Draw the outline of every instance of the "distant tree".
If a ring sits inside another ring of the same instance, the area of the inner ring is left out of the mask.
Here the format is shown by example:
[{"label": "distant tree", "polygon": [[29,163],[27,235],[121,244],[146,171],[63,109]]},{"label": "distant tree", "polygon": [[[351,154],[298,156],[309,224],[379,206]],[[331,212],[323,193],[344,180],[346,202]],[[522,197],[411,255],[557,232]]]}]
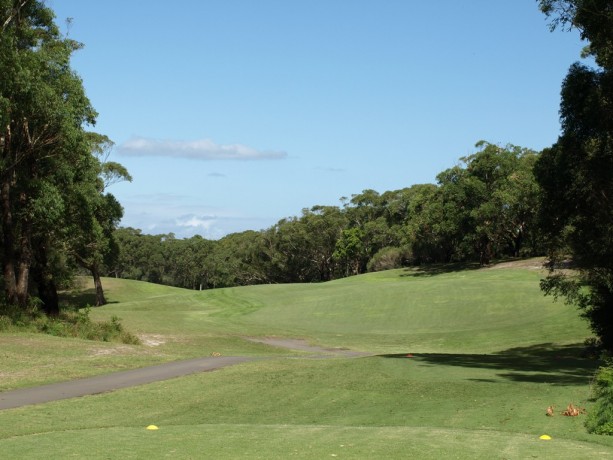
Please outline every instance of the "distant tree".
[{"label": "distant tree", "polygon": [[[447,252],[451,251],[451,260],[477,260],[482,264],[488,264],[492,258],[504,255],[519,256],[525,236],[536,216],[538,190],[531,167],[537,154],[530,150],[512,145],[500,146],[483,141],[475,145],[479,150],[474,154],[460,159],[461,164],[440,173],[437,177],[440,189],[437,195],[438,204],[430,209],[435,213],[427,223],[432,228],[438,228],[439,237]],[[431,219],[439,220],[438,224]]]},{"label": "distant tree", "polygon": [[334,254],[337,243],[347,225],[346,218],[339,208],[335,206],[315,206],[308,210],[303,210],[303,214],[300,221],[303,226],[308,237],[306,241],[306,252],[309,260],[317,274],[317,278],[311,281],[328,281],[332,279],[335,271],[335,265]]},{"label": "distant tree", "polygon": [[[546,293],[565,297],[567,301],[579,306],[606,350],[613,351],[613,84],[613,3],[609,0],[541,0],[539,4],[543,12],[552,18],[552,27],[560,26],[579,29],[582,38],[589,42],[585,53],[594,57],[599,69],[576,63],[572,65],[562,85],[560,112],[562,132],[556,143],[543,151],[535,169],[537,178],[542,189],[541,220],[548,247],[551,272],[541,285]],[[571,259],[576,274],[569,275],[555,269],[566,259]]]},{"label": "distant tree", "polygon": [[362,261],[366,259],[366,249],[364,243],[364,230],[358,227],[354,227],[342,230],[339,238],[336,243],[335,249],[333,253],[333,258],[338,264],[343,276],[355,275],[360,273]]},{"label": "distant tree", "polygon": [[211,268],[209,278],[214,287],[240,286],[245,285],[261,284],[269,282],[268,271],[268,260],[262,244],[263,236],[262,232],[246,231],[227,235],[216,242],[210,255],[208,263]]},{"label": "distant tree", "polygon": [[128,228],[118,228],[114,233],[114,238],[119,248],[119,254],[112,266],[108,268],[109,273],[121,278],[125,278],[156,283],[164,283],[168,280],[166,273],[169,269],[168,256],[165,252],[164,244],[174,240],[174,234],[165,234],[153,235],[143,234],[140,229]]},{"label": "distant tree", "polygon": [[410,248],[413,262],[417,264],[422,264],[436,262],[449,262],[454,254],[453,229],[445,223],[445,217],[449,214],[444,214],[444,204],[441,189],[434,184],[419,184],[412,187],[408,208],[408,215],[405,228],[406,234],[406,245]]},{"label": "distant tree", "polygon": [[273,249],[268,251],[272,256],[271,260],[276,282],[310,282],[318,279],[317,268],[312,262],[310,236],[300,217],[291,217],[282,219],[266,233],[267,247]]}]

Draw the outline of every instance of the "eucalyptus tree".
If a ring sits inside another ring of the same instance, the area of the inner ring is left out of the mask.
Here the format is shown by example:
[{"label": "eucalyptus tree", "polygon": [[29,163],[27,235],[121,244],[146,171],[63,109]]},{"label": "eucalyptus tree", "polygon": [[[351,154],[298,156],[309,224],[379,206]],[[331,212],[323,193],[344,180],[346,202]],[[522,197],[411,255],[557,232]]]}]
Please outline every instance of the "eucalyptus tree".
[{"label": "eucalyptus tree", "polygon": [[341,210],[335,206],[324,206],[318,205],[308,209],[304,209],[300,221],[303,226],[308,237],[305,242],[305,247],[303,248],[310,263],[312,268],[316,274],[316,278],[309,281],[328,281],[332,279],[336,270],[334,255],[338,241],[347,225],[347,221]]},{"label": "eucalyptus tree", "polygon": [[[536,167],[536,174],[542,190],[542,224],[547,241],[551,267],[550,276],[541,284],[546,293],[565,297],[567,301],[580,306],[605,350],[613,351],[613,84],[613,2],[609,0],[541,0],[539,4],[543,12],[552,18],[552,27],[576,28],[588,44],[584,52],[595,59],[596,67],[576,63],[571,66],[562,85],[560,111],[562,132],[555,144],[543,151]],[[571,259],[577,277],[554,269],[567,259]]]},{"label": "eucalyptus tree", "polygon": [[214,243],[206,239],[199,235],[196,235],[188,239],[175,239],[164,242],[165,250],[165,258],[169,266],[167,272],[168,280],[168,284],[175,286],[191,289],[197,289],[201,290],[208,287],[213,277],[212,268],[213,264],[213,260],[211,256],[213,252]]},{"label": "eucalyptus tree", "polygon": [[113,195],[106,191],[106,187],[123,180],[132,181],[131,177],[125,168],[117,163],[108,163],[107,158],[113,144],[108,137],[94,133],[86,133],[90,146],[90,152],[88,168],[79,174],[80,181],[76,182],[72,188],[67,190],[66,200],[68,211],[65,221],[66,248],[75,259],[78,265],[92,273],[96,295],[95,305],[100,306],[106,304],[101,278],[101,274],[107,267],[112,266],[119,255],[119,247],[115,239],[114,233],[123,215],[123,208]]},{"label": "eucalyptus tree", "polygon": [[308,282],[318,279],[317,270],[312,261],[310,249],[311,245],[310,240],[310,236],[301,218],[295,217],[290,217],[282,219],[270,229],[266,233],[266,241],[271,243],[267,246],[272,248],[273,257],[271,258],[272,268],[276,275],[275,282]]},{"label": "eucalyptus tree", "polygon": [[208,283],[215,287],[237,286],[269,283],[269,260],[263,246],[263,232],[251,231],[230,234],[215,242],[207,261],[207,273]]},{"label": "eucalyptus tree", "polygon": [[[348,228],[343,231],[339,240],[336,255],[337,259],[344,264],[343,272],[347,274],[356,274],[366,272],[369,260],[384,247],[401,246],[401,232],[398,231],[400,227],[393,219],[399,216],[393,216],[393,212],[401,212],[401,206],[398,202],[398,195],[393,192],[387,192],[382,195],[372,189],[368,189],[359,194],[352,195],[350,202],[346,203],[343,210],[346,216]],[[389,199],[396,205],[395,211],[388,211]]]},{"label": "eucalyptus tree", "polygon": [[112,265],[107,269],[108,273],[117,277],[157,283],[162,283],[167,271],[168,255],[165,251],[164,244],[175,239],[173,234],[148,235],[143,233],[140,229],[128,228],[119,228],[114,231],[114,238],[119,248],[119,255]]},{"label": "eucalyptus tree", "polygon": [[488,264],[492,258],[504,255],[519,256],[526,231],[530,227],[536,213],[538,191],[531,167],[536,156],[534,151],[512,145],[500,146],[483,141],[475,144],[479,150],[474,154],[461,158],[461,164],[442,173],[438,177],[444,201],[445,217],[455,240],[456,256],[459,260],[468,259],[478,259],[481,264]]},{"label": "eucalyptus tree", "polygon": [[0,0],[0,165],[0,202],[3,275],[6,301],[23,307],[28,304],[30,272],[35,257],[34,238],[45,243],[52,241],[56,226],[65,210],[61,189],[62,185],[79,181],[76,165],[88,163],[91,157],[90,145],[83,126],[95,123],[96,114],[85,94],[81,80],[70,67],[70,59],[73,52],[80,48],[80,44],[63,36],[54,22],[54,13],[40,0]]}]

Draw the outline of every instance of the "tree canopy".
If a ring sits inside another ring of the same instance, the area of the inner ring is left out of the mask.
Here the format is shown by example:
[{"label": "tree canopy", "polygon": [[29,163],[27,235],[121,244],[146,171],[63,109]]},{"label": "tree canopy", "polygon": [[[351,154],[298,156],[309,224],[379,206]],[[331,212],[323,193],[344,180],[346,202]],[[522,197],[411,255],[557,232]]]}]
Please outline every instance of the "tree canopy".
[{"label": "tree canopy", "polygon": [[477,144],[475,154],[460,159],[460,164],[439,174],[437,184],[421,184],[382,193],[369,189],[342,199],[342,207],[316,205],[302,211],[300,216],[284,218],[268,229],[230,234],[217,241],[208,241],[199,236],[183,240],[176,239],[174,235],[144,235],[139,229],[120,229],[115,232],[120,251],[115,265],[109,266],[109,274],[195,289],[267,283],[318,282],[372,271],[426,263],[463,262],[487,264],[491,259],[541,254],[540,238],[535,224],[538,207],[538,188],[533,173],[533,166],[538,155],[532,150],[512,145],[501,146],[482,141]]},{"label": "tree canopy", "polygon": [[100,137],[86,131],[85,127],[94,125],[97,115],[85,93],[82,81],[70,66],[71,55],[82,46],[61,34],[54,21],[54,13],[41,0],[0,0],[0,188],[0,230],[2,277],[6,302],[23,307],[28,305],[32,283],[36,286],[45,311],[51,314],[58,313],[57,287],[73,269],[75,260],[93,260],[95,254],[108,254],[112,233],[121,215],[121,207],[111,195],[103,195],[103,180],[128,173],[114,165],[104,166],[96,154],[101,147]]},{"label": "tree canopy", "polygon": [[[548,247],[551,264],[551,275],[542,283],[545,292],[564,297],[581,308],[605,349],[613,351],[613,65],[613,3],[609,0],[541,0],[540,5],[544,13],[553,18],[552,25],[579,29],[582,37],[589,42],[586,53],[593,56],[598,67],[594,68],[577,62],[572,65],[562,85],[560,111],[562,132],[557,142],[543,152],[536,165],[535,172],[542,189],[541,200],[541,223]],[[555,270],[568,259],[578,274]]]}]

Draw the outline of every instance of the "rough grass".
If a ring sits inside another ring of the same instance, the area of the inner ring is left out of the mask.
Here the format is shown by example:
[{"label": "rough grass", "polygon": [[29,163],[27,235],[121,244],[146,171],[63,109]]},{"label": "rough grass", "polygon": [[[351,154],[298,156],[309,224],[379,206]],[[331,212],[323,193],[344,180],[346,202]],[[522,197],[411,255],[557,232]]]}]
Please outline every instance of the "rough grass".
[{"label": "rough grass", "polygon": [[[263,359],[210,373],[204,373],[100,395],[0,412],[0,449],[7,458],[203,458],[406,458],[408,454],[415,458],[612,458],[613,439],[586,433],[585,416],[565,417],[559,414],[570,402],[591,411],[590,379],[598,363],[581,356],[581,344],[589,332],[575,310],[542,297],[538,289],[539,272],[506,268],[498,270],[478,270],[425,272],[394,270],[317,285],[264,286],[196,292],[120,280],[106,280],[107,293],[114,303],[91,313],[95,318],[121,317],[124,324],[143,338],[143,346],[106,345],[104,355],[78,349],[84,341],[36,337],[0,336],[9,377],[15,387],[32,378],[29,358],[41,366],[51,356],[52,367],[38,371],[42,380],[58,378],[55,368],[73,369],[85,375],[113,368],[212,353],[267,356]],[[313,359],[243,339],[255,335],[297,336],[325,346],[345,346],[377,354],[366,358]],[[553,404],[556,416],[546,417],[545,410]],[[156,432],[144,429],[150,423],[161,427]],[[541,433],[551,435],[552,441],[539,441]],[[24,346],[29,341],[40,340],[33,348]]]}]

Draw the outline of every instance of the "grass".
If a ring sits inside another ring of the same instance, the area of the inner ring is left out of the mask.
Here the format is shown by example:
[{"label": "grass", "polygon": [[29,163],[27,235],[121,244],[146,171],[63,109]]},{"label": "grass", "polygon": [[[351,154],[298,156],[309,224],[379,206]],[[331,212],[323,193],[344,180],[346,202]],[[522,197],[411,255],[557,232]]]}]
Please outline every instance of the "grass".
[{"label": "grass", "polygon": [[[434,274],[403,270],[376,273],[317,285],[274,285],[196,292],[120,280],[105,280],[111,305],[92,311],[92,317],[120,316],[125,327],[144,338],[144,346],[105,344],[38,336],[0,335],[3,386],[8,375],[12,387],[61,379],[64,372],[83,375],[212,353],[260,356],[267,358],[224,369],[109,393],[0,412],[0,449],[7,458],[203,458],[407,458],[506,458],[612,458],[613,438],[588,434],[584,426],[585,416],[567,417],[559,415],[569,402],[590,409],[590,379],[598,363],[581,356],[581,344],[589,332],[575,310],[542,297],[538,289],[539,272],[509,269],[442,272]],[[375,357],[316,359],[244,340],[244,336],[296,336],[327,346],[343,346],[375,353]],[[544,409],[554,404],[557,416],[546,418]],[[150,423],[161,427],[156,432],[144,429]],[[540,434],[550,434],[552,441],[539,441]],[[22,365],[30,358],[36,366]]]}]

